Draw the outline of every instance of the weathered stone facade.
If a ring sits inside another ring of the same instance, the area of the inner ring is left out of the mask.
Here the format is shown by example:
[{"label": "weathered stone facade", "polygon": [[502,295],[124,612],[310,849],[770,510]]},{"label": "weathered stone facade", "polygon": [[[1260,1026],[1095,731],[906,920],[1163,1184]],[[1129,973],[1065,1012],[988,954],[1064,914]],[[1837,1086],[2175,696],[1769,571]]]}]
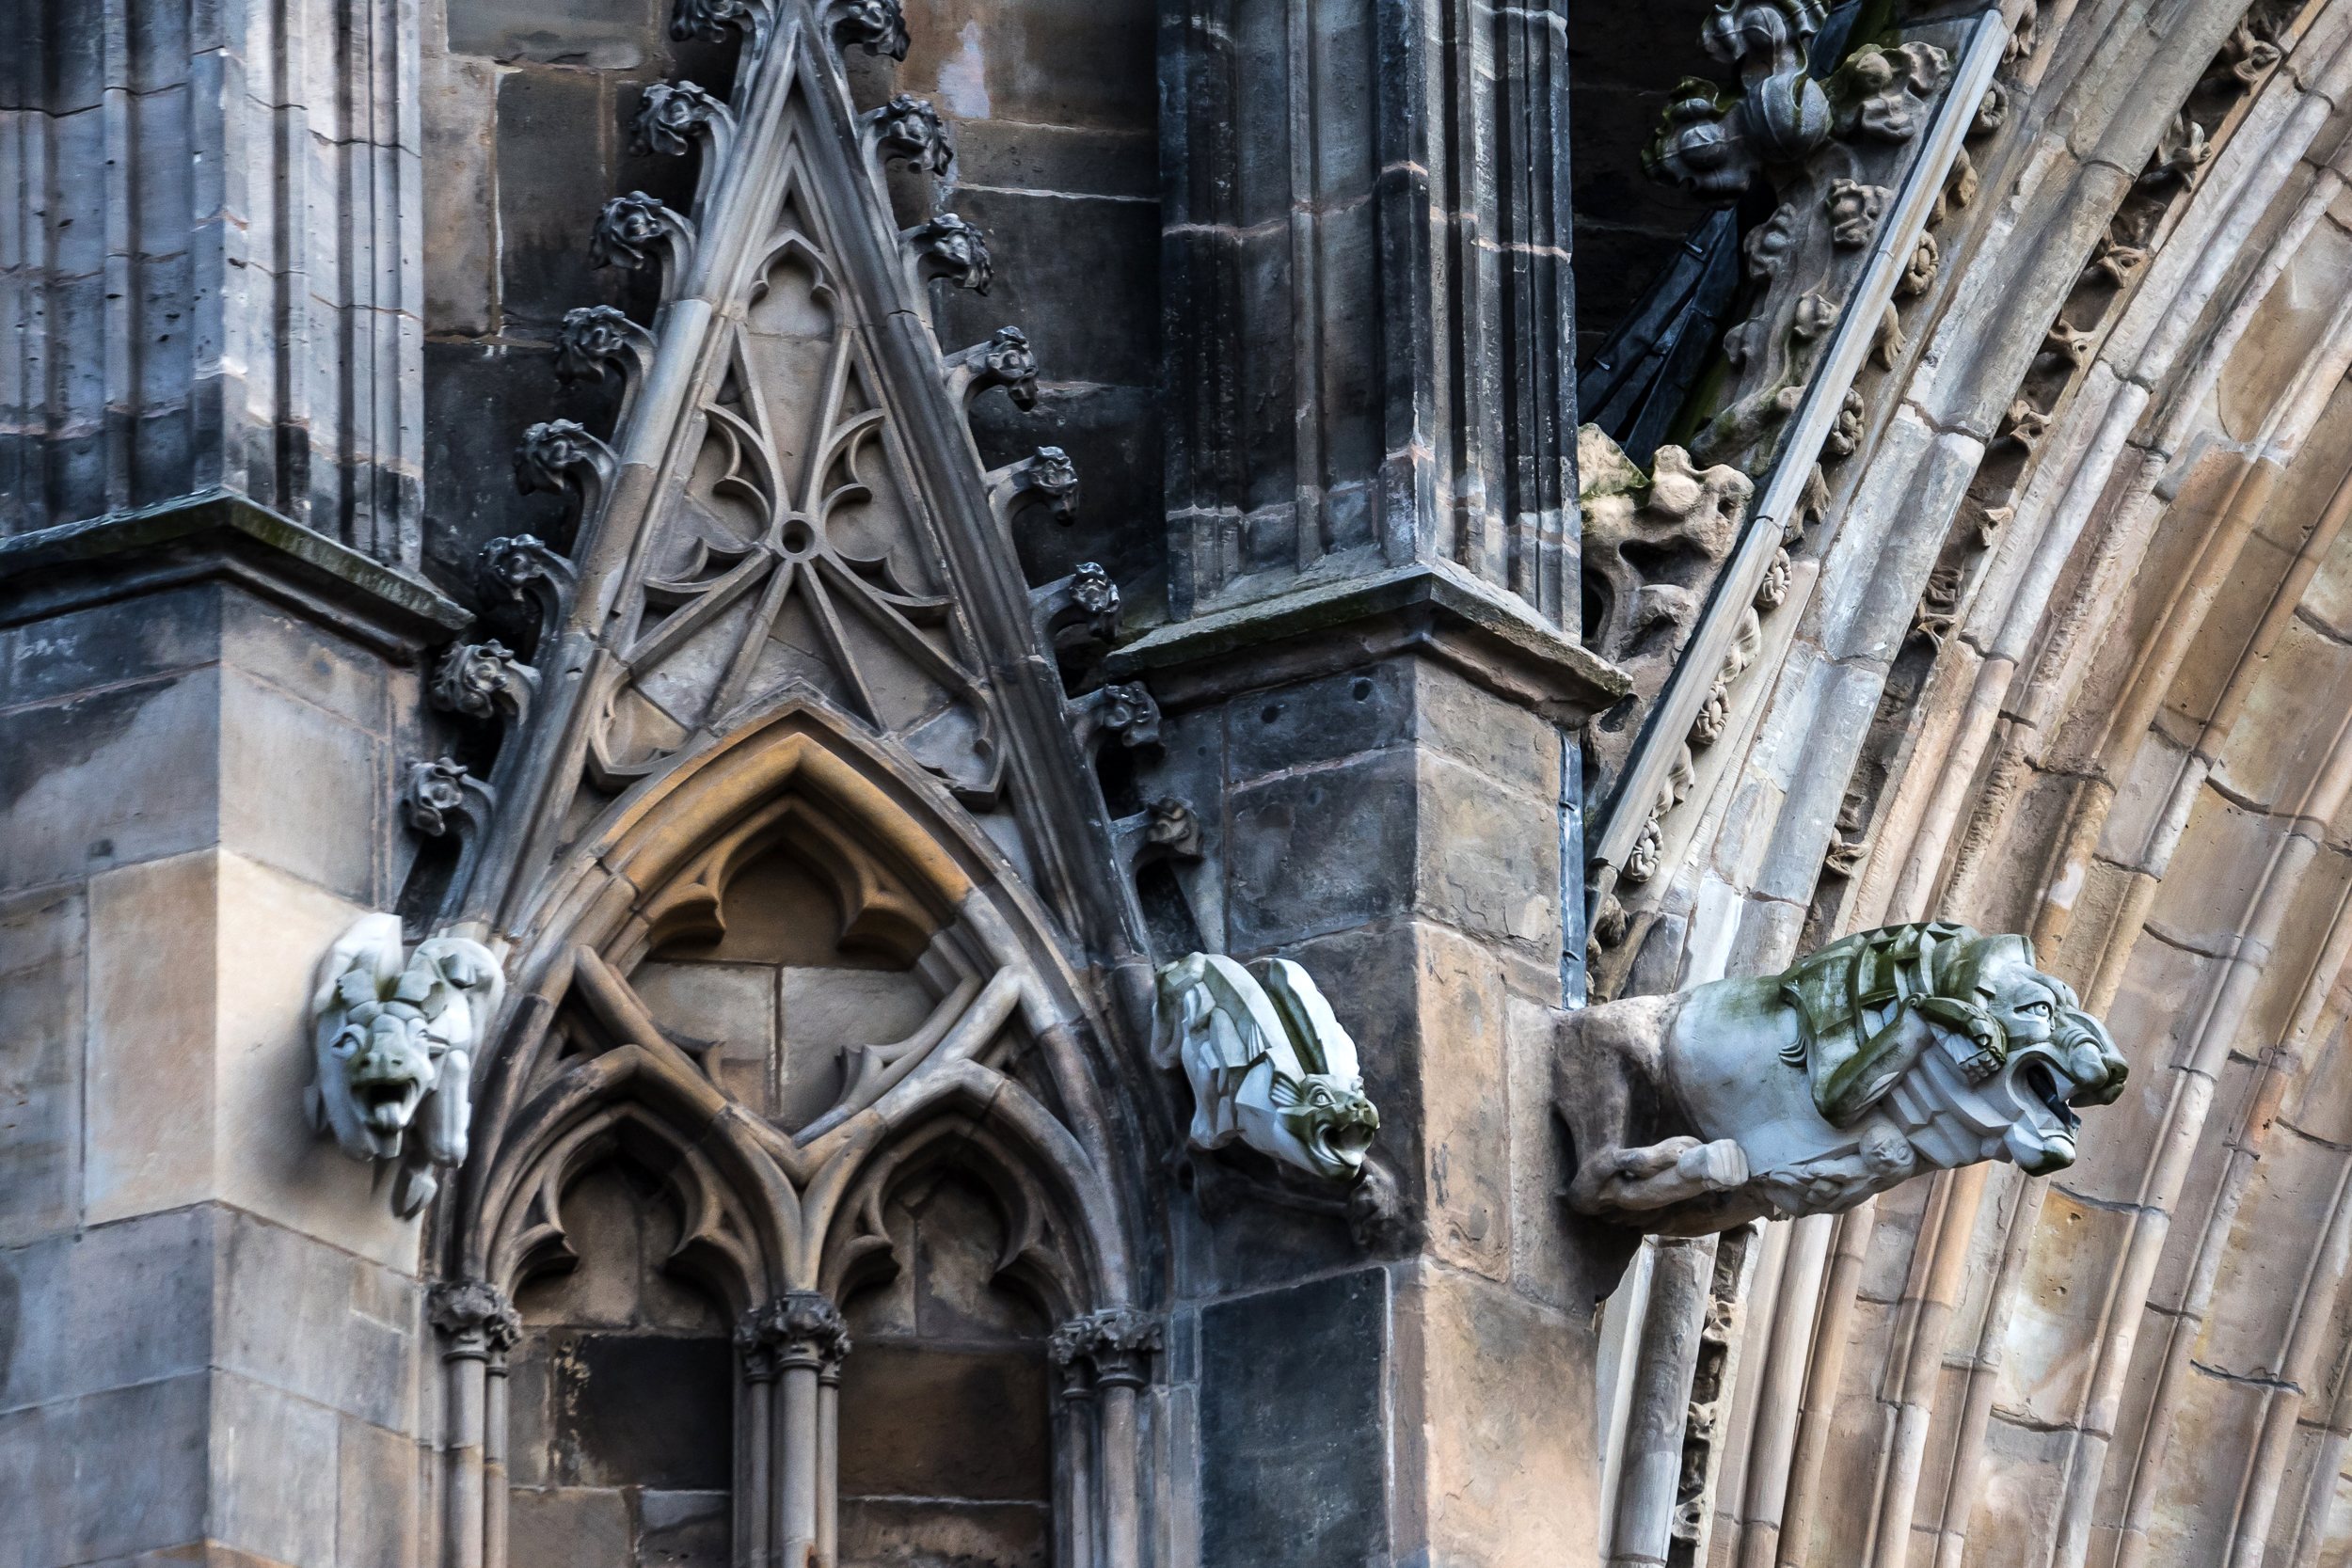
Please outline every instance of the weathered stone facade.
[{"label": "weathered stone facade", "polygon": [[1544,5],[868,0],[0,0],[0,1539],[27,1568],[193,1560],[271,1568],[1519,1565],[2337,1564],[2352,1550],[2352,1095],[2341,1056],[2352,1007],[2352,0],[1686,4],[1609,17]]}]

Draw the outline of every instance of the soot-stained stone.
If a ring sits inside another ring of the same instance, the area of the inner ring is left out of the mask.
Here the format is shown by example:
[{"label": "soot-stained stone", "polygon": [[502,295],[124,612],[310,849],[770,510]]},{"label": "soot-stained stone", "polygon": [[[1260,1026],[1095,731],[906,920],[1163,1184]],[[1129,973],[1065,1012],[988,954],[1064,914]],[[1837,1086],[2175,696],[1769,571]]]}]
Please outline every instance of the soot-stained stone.
[{"label": "soot-stained stone", "polygon": [[1384,1560],[1387,1548],[1382,1456],[1381,1391],[1385,1377],[1387,1275],[1373,1269],[1209,1307],[1201,1312],[1201,1562],[1204,1568],[1256,1568],[1276,1560],[1292,1568],[1355,1568]]},{"label": "soot-stained stone", "polygon": [[480,549],[492,538],[530,532],[564,549],[572,531],[564,497],[545,493],[523,496],[511,479],[513,451],[530,424],[548,420],[573,419],[602,438],[612,433],[622,384],[616,372],[601,383],[583,380],[565,387],[554,378],[552,350],[428,341],[424,346],[426,372],[426,575],[466,603],[474,603],[473,572]]},{"label": "soot-stained stone", "polygon": [[687,1491],[723,1490],[731,1484],[732,1423],[711,1416],[733,1409],[732,1350],[723,1338],[561,1332],[552,1357],[552,1406],[559,1446],[577,1455],[579,1480],[593,1484],[631,1484]]},{"label": "soot-stained stone", "polygon": [[842,1366],[840,1484],[844,1497],[910,1497],[1036,1502],[1051,1497],[1051,1446],[1043,1347],[967,1353],[927,1344],[882,1342],[858,1345]]}]

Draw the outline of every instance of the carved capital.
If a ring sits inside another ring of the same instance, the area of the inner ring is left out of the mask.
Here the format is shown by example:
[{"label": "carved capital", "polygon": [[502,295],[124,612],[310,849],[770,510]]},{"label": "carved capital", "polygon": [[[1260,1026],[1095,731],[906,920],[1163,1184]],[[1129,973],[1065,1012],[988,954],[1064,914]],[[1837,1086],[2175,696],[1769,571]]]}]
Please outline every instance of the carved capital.
[{"label": "carved capital", "polygon": [[911,44],[899,0],[834,0],[827,12],[837,47],[857,46],[873,55],[885,55],[903,62]]},{"label": "carved capital", "polygon": [[1013,325],[1000,326],[986,342],[964,349],[944,358],[950,389],[967,409],[981,393],[994,387],[1004,387],[1015,406],[1025,412],[1036,407],[1038,366],[1025,333]]},{"label": "carved capital", "polygon": [[483,720],[496,715],[517,724],[526,718],[538,682],[537,671],[518,661],[503,644],[494,641],[453,644],[439,660],[428,688],[429,700],[437,709]]},{"label": "carved capital", "polygon": [[1060,1324],[1049,1338],[1049,1355],[1065,1371],[1065,1398],[1084,1398],[1089,1386],[1140,1387],[1149,1382],[1150,1357],[1163,1348],[1164,1335],[1161,1322],[1133,1307],[1114,1307],[1089,1313]]},{"label": "carved capital", "polygon": [[884,165],[898,161],[914,171],[946,175],[954,162],[955,150],[952,130],[930,102],[901,93],[863,118],[876,159]]},{"label": "carved capital", "polygon": [[602,382],[607,363],[616,363],[634,373],[634,382],[641,385],[650,371],[656,341],[651,333],[612,306],[574,308],[566,313],[557,334],[554,372],[559,381],[567,384],[583,379]]},{"label": "carved capital", "polygon": [[489,785],[469,774],[463,766],[447,757],[437,760],[412,760],[405,766],[401,802],[404,816],[413,830],[425,837],[438,837],[453,830],[462,831],[478,828],[485,822],[496,797]]},{"label": "carved capital", "polygon": [[716,150],[723,150],[735,128],[734,116],[723,102],[689,80],[675,84],[656,83],[644,87],[632,126],[631,152],[639,157],[658,153],[674,156],[685,154],[696,135],[712,138]]},{"label": "carved capital", "polygon": [[518,1314],[505,1293],[484,1280],[467,1280],[435,1285],[428,1295],[428,1319],[450,1341],[443,1354],[444,1361],[501,1358],[521,1339],[521,1326]]},{"label": "carved capital", "polygon": [[819,1291],[791,1291],[746,1313],[739,1323],[735,1339],[746,1355],[747,1375],[755,1379],[792,1368],[816,1368],[822,1376],[833,1377],[852,1347],[846,1323],[833,1302]]},{"label": "carved capital", "polygon": [[918,227],[902,231],[901,237],[914,260],[918,279],[946,278],[961,288],[985,295],[993,275],[989,252],[980,230],[953,213],[946,213]]}]

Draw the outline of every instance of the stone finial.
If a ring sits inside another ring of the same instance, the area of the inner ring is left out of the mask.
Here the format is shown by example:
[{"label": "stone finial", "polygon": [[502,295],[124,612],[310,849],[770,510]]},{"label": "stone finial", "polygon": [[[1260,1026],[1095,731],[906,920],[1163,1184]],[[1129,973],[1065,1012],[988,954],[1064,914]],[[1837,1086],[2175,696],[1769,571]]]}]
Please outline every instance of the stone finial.
[{"label": "stone finial", "polygon": [[316,971],[311,1000],[314,1077],[303,1099],[312,1131],[332,1133],[344,1153],[357,1160],[403,1160],[403,1179],[394,1191],[395,1209],[405,1216],[421,1207],[435,1190],[431,1168],[455,1166],[466,1157],[471,1064],[504,999],[504,977],[495,954],[468,938],[434,938],[405,953],[399,916],[382,912],[364,916],[329,948]]},{"label": "stone finial", "polygon": [[946,278],[961,288],[985,295],[994,274],[982,231],[952,213],[945,213],[922,225],[903,231],[902,238],[914,256],[918,277],[924,279]]},{"label": "stone finial", "polygon": [[955,150],[952,131],[930,102],[901,93],[866,117],[871,126],[877,155],[886,164],[897,160],[914,171],[945,175],[953,164]]},{"label": "stone finial", "polygon": [[1377,1112],[1364,1092],[1355,1046],[1307,971],[1290,960],[1267,958],[1247,968],[1226,956],[1194,953],[1158,971],[1152,1052],[1155,1066],[1183,1069],[1196,1101],[1187,1139],[1194,1149],[1215,1149],[1238,1140],[1284,1164],[1327,1180],[1355,1181],[1380,1125]]},{"label": "stone finial", "polygon": [[885,55],[903,62],[911,45],[899,0],[834,0],[829,11],[834,36],[840,46],[860,46],[870,55]]},{"label": "stone finial", "polygon": [[491,539],[476,560],[474,578],[478,591],[495,605],[519,606],[528,601],[536,609],[538,645],[546,648],[568,611],[578,575],[571,562],[536,536],[527,534]]},{"label": "stone finial", "polygon": [[428,1319],[452,1342],[444,1354],[445,1360],[501,1357],[519,1342],[522,1331],[519,1316],[506,1293],[485,1281],[470,1280],[435,1284],[428,1295]]},{"label": "stone finial", "polygon": [[[1662,1234],[1706,1235],[1750,1219],[1842,1212],[1917,1173],[2005,1157],[2035,1176],[2064,1169],[2075,1160],[2079,1107],[2111,1104],[2122,1093],[2128,1069],[2106,1032],[2064,982],[2038,970],[2027,939],[1939,923],[1891,927],[1841,939],[1775,975],[1717,981],[1668,997],[1634,998],[1555,1016],[1554,1097],[1581,1163],[1565,1196],[1578,1212]],[[1634,1108],[1674,1104],[1662,1120]]]},{"label": "stone finial", "polygon": [[689,80],[675,84],[656,83],[644,88],[632,124],[631,153],[639,157],[657,153],[675,156],[688,152],[693,136],[723,134],[733,130],[733,115],[724,103]]},{"label": "stone finial", "polygon": [[557,335],[554,372],[558,380],[567,385],[582,379],[602,382],[607,362],[634,368],[641,382],[649,370],[656,344],[651,333],[611,305],[576,308],[566,312]]},{"label": "stone finial", "polygon": [[502,643],[493,641],[452,644],[437,663],[428,688],[428,698],[437,709],[484,720],[496,715],[515,723],[526,717],[538,682],[537,671],[519,661]]}]

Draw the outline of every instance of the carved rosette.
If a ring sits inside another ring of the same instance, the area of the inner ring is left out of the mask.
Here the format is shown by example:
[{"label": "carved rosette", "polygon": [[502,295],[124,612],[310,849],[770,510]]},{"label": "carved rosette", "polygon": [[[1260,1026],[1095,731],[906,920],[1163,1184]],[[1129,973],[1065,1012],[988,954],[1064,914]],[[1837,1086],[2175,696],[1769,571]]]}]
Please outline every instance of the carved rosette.
[{"label": "carved rosette", "polygon": [[836,1381],[840,1365],[853,1346],[845,1320],[834,1303],[820,1292],[796,1290],[744,1314],[738,1326],[734,1339],[743,1354],[746,1375],[751,1381],[765,1381],[794,1368],[815,1369],[824,1381]]},{"label": "carved rosette", "polygon": [[1064,1374],[1064,1399],[1084,1399],[1096,1387],[1143,1388],[1150,1381],[1151,1355],[1164,1347],[1164,1330],[1157,1320],[1133,1307],[1113,1307],[1086,1314],[1060,1324],[1049,1338],[1049,1355]]},{"label": "carved rosette", "polygon": [[519,1316],[506,1293],[485,1281],[468,1280],[435,1285],[428,1295],[428,1320],[449,1341],[442,1354],[445,1361],[469,1359],[501,1362],[522,1337]]}]

